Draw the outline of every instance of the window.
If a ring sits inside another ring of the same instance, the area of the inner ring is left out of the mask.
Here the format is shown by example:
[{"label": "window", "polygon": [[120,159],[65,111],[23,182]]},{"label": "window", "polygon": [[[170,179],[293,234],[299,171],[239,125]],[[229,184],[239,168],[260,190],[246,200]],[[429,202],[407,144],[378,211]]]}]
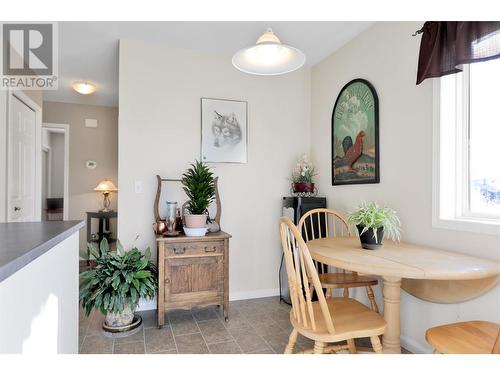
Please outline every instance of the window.
[{"label": "window", "polygon": [[435,86],[434,168],[434,206],[433,223],[437,227],[500,234],[500,97],[497,90],[500,83],[500,58],[464,66],[463,72],[440,78]]}]

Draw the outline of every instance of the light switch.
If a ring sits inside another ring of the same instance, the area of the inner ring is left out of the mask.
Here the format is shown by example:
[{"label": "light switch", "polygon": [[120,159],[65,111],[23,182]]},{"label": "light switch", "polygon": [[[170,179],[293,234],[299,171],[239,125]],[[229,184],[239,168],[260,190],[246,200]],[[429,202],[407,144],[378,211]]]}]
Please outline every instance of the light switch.
[{"label": "light switch", "polygon": [[142,181],[135,181],[135,193],[140,194],[143,192],[143,185]]}]

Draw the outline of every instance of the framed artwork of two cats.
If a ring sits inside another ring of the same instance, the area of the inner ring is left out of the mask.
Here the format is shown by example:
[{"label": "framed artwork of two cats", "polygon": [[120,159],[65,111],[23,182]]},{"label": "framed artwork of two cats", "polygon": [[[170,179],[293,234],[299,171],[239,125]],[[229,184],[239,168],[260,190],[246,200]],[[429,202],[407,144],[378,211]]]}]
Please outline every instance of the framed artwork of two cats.
[{"label": "framed artwork of two cats", "polygon": [[242,101],[207,98],[201,98],[201,158],[203,162],[234,163],[247,163],[247,101]]}]

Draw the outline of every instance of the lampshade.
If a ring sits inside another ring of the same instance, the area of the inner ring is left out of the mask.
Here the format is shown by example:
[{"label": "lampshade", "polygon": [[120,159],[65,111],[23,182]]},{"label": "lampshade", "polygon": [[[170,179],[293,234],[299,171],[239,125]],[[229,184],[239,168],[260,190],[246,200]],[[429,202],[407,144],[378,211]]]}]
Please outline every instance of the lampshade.
[{"label": "lampshade", "polygon": [[72,85],[73,89],[79,93],[85,95],[93,93],[96,91],[96,86],[93,84],[89,82],[81,81],[76,81],[72,83]]},{"label": "lampshade", "polygon": [[304,54],[298,49],[281,43],[279,39],[273,32],[270,27],[264,34],[260,36],[255,45],[250,47],[245,48],[237,52],[232,58],[232,62],[235,67],[242,72],[259,75],[278,75],[288,73],[298,69],[304,65],[306,58]]},{"label": "lampshade", "polygon": [[118,191],[118,190],[114,184],[109,180],[106,179],[106,180],[101,181],[94,189],[94,191],[103,192],[113,192]]}]

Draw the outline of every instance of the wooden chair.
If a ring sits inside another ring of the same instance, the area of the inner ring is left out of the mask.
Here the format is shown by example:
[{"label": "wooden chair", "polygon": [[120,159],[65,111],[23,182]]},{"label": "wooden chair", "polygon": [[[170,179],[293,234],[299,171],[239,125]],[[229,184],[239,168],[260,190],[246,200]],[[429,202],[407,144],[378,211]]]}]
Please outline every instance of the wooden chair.
[{"label": "wooden chair", "polygon": [[[298,226],[299,230],[306,242],[320,238],[342,236],[352,236],[349,226],[344,218],[338,212],[323,208],[310,210],[300,218]],[[348,272],[344,270],[343,272],[329,273],[323,273],[319,275],[320,281],[328,296],[332,295],[333,289],[344,289],[343,297],[349,297],[349,288],[365,287],[372,309],[377,312],[379,311],[371,286],[378,284],[378,280],[373,277],[361,276],[354,272]]]},{"label": "wooden chair", "polygon": [[[382,353],[382,348],[379,336],[385,332],[386,323],[380,315],[366,306],[355,300],[347,297],[333,298],[326,298],[314,263],[307,247],[298,229],[289,218],[283,217],[280,220],[280,234],[284,254],[292,305],[290,313],[290,318],[293,328],[284,353],[292,353],[299,334],[315,341],[314,350],[307,350],[302,352],[319,354],[331,351],[335,352],[349,350],[350,353],[356,353],[354,342],[354,338],[370,337],[373,349],[377,353]],[[312,292],[316,292],[318,300],[312,303]],[[338,343],[347,339],[348,345],[335,344],[327,346],[327,344]]]},{"label": "wooden chair", "polygon": [[453,354],[500,354],[500,325],[495,323],[484,321],[467,321],[465,322],[455,323],[434,327],[427,330],[426,335],[426,340],[434,349],[434,353]]}]

